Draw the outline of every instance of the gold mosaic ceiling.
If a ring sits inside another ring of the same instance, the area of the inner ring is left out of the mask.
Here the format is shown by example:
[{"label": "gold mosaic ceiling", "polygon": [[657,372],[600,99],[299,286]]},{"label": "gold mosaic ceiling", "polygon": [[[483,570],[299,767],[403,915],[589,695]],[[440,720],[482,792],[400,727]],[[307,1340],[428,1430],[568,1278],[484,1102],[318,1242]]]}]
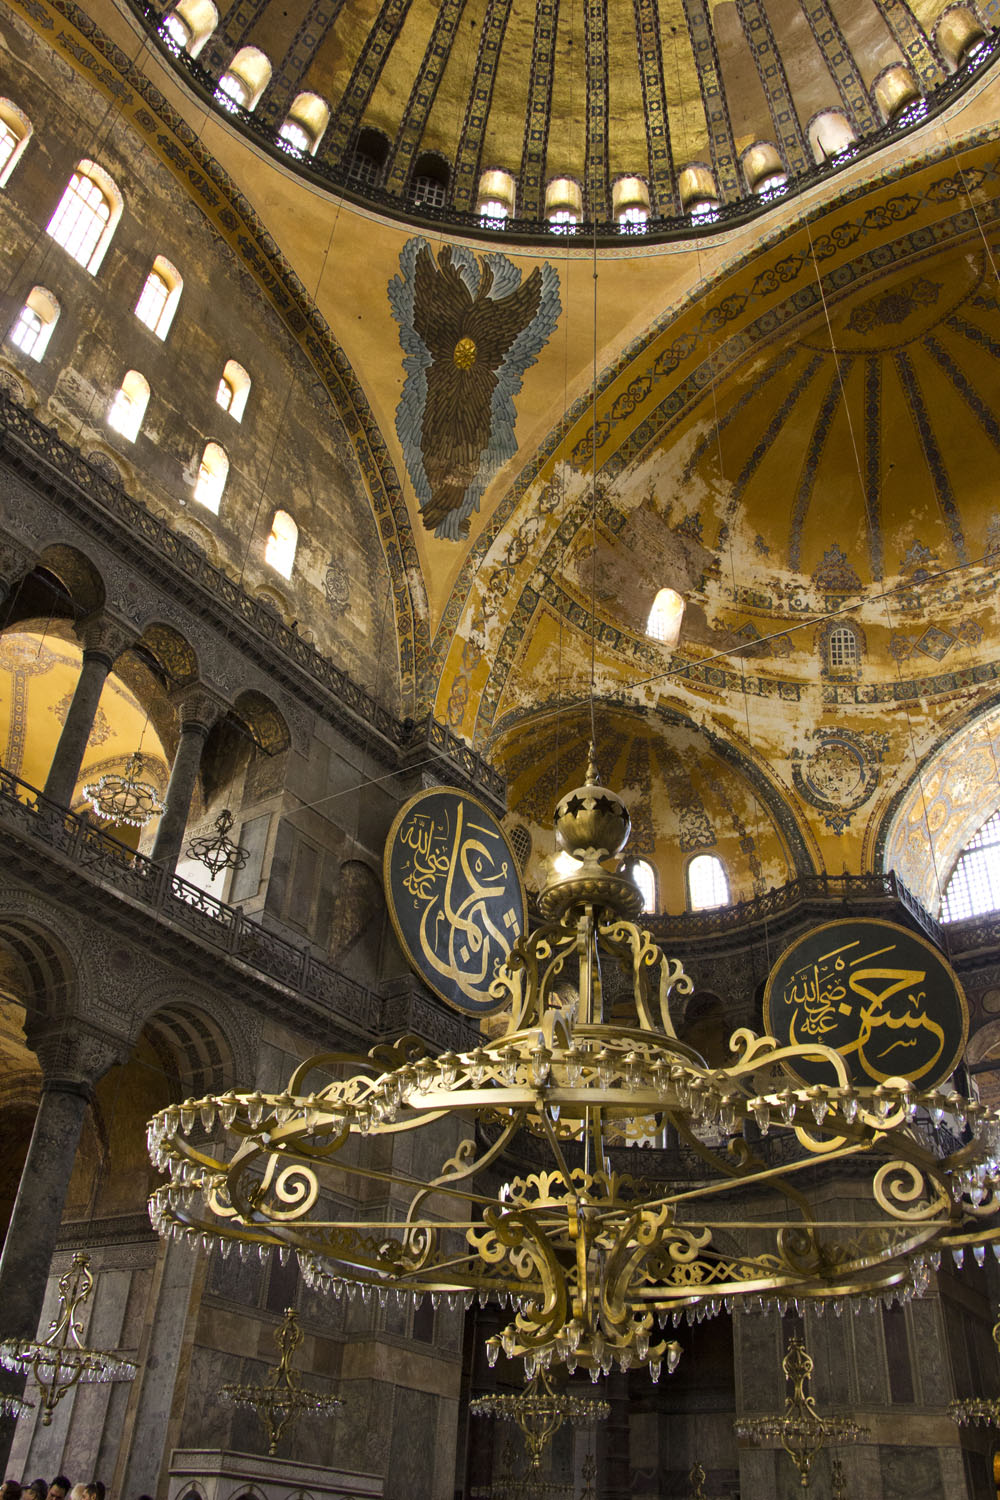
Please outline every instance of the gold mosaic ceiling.
[{"label": "gold mosaic ceiling", "polygon": [[379,185],[385,201],[404,207],[412,194],[413,169],[424,152],[437,153],[449,168],[448,210],[473,213],[482,171],[504,169],[517,181],[516,217],[529,223],[543,218],[545,182],[567,176],[581,185],[587,217],[610,220],[614,181],[634,174],[648,182],[653,216],[668,217],[679,212],[678,173],[690,163],[710,166],[724,203],[748,195],[739,157],[752,142],[772,142],[793,178],[813,165],[808,125],[821,110],[842,110],[857,139],[869,138],[884,122],[875,87],[887,68],[907,62],[918,91],[933,95],[949,72],[934,31],[942,0],[616,0],[533,0],[242,0],[220,3],[221,23],[199,56],[202,85],[209,89],[240,47],[254,46],[267,56],[274,72],[253,113],[254,128],[273,133],[303,90],[325,99],[332,112],[315,159],[320,168],[346,169],[362,129],[381,132],[387,151]]}]

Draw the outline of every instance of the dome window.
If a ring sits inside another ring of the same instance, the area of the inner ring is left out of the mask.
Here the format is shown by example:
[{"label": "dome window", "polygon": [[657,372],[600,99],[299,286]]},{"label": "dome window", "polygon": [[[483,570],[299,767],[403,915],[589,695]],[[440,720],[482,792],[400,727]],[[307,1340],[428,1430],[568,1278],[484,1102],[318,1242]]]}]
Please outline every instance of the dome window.
[{"label": "dome window", "polygon": [[60,313],[59,303],[49,290],[37,285],[32,289],[10,333],[10,342],[24,354],[39,362],[42,358]]},{"label": "dome window", "polygon": [[863,651],[865,647],[865,639],[861,629],[851,622],[835,623],[829,622],[819,633],[818,644],[823,674],[837,680],[856,680],[860,677]]},{"label": "dome window", "polygon": [[177,307],[183,286],[183,280],[174,266],[162,256],[157,256],[144,284],[135,308],[135,316],[160,339],[165,339]]},{"label": "dome window", "polygon": [[643,899],[642,913],[651,914],[657,912],[657,884],[655,870],[649,861],[639,858],[635,858],[627,862],[626,873],[637,887]]},{"label": "dome window", "polygon": [[120,192],[108,173],[94,162],[85,159],[78,164],[48,226],[48,233],[75,260],[92,274],[97,272],[112,238],[123,207]]},{"label": "dome window", "polygon": [[244,47],[237,52],[225,73],[219,78],[215,95],[216,100],[226,108],[237,106],[249,112],[253,111],[271,78],[271,64],[263,52],[253,47]]},{"label": "dome window", "polygon": [[874,79],[873,92],[875,104],[884,121],[889,124],[901,124],[913,111],[926,112],[926,102],[922,97],[914,75],[908,65],[901,62],[889,65]]},{"label": "dome window", "polygon": [[411,187],[411,200],[413,207],[422,207],[434,209],[444,209],[447,203],[450,173],[447,165],[442,158],[433,153],[425,153],[416,160]]},{"label": "dome window", "polygon": [[955,4],[947,7],[940,16],[934,27],[933,38],[946,68],[951,73],[957,71],[974,58],[986,41],[985,27],[973,10],[966,4]]},{"label": "dome window", "polygon": [[218,12],[211,0],[181,0],[178,4],[166,14],[160,26],[161,35],[178,51],[183,51],[193,58],[197,57],[218,26]]},{"label": "dome window", "polygon": [[278,133],[279,144],[302,155],[314,155],[329,122],[330,111],[325,101],[314,93],[301,93],[294,99],[288,114]]},{"label": "dome window", "polygon": [[742,154],[741,163],[745,180],[750,191],[756,196],[767,199],[779,196],[785,192],[788,182],[788,175],[781,157],[776,147],[770,142],[759,141],[748,147]]},{"label": "dome window", "polygon": [[820,165],[851,153],[856,141],[855,130],[842,110],[826,109],[814,116],[808,126],[807,137],[815,162]]},{"label": "dome window", "polygon": [[483,228],[502,229],[514,213],[516,187],[514,177],[508,172],[498,169],[491,169],[481,174],[476,210]]},{"label": "dome window", "polygon": [[367,128],[360,131],[347,167],[347,174],[349,181],[363,188],[373,188],[379,185],[387,158],[390,144],[387,137],[377,130]]},{"label": "dome window", "polygon": [[656,595],[647,620],[646,633],[653,639],[665,645],[674,645],[678,638],[683,618],[685,606],[684,601],[680,594],[672,588],[662,588]]},{"label": "dome window", "polygon": [[25,149],[32,132],[32,127],[26,115],[8,99],[0,97],[0,187],[5,186]]},{"label": "dome window", "polygon": [[251,380],[245,369],[233,359],[226,362],[217,390],[216,397],[217,404],[238,422],[242,420],[251,386]]},{"label": "dome window", "polygon": [[620,233],[643,233],[650,217],[650,202],[647,184],[640,177],[622,177],[613,184],[612,197],[614,218]]},{"label": "dome window", "polygon": [[687,875],[689,906],[692,911],[714,909],[730,904],[730,894],[725,868],[718,856],[710,854],[698,854],[691,859],[687,868]]},{"label": "dome window", "polygon": [[940,913],[942,922],[953,922],[1000,910],[1000,811],[995,811],[982,825],[960,854],[944,889]]},{"label": "dome window", "polygon": [[705,164],[693,163],[684,167],[678,176],[678,188],[682,209],[696,222],[710,221],[718,217],[719,197],[716,182],[712,172]]},{"label": "dome window", "polygon": [[112,402],[107,419],[108,425],[128,441],[133,442],[139,433],[148,403],[150,394],[149,384],[138,371],[130,370],[126,374]]},{"label": "dome window", "polygon": [[208,442],[204,449],[194,490],[194,498],[214,513],[218,514],[222,497],[229,471],[229,461],[224,449],[218,443]]},{"label": "dome window", "polygon": [[578,183],[571,178],[557,178],[551,180],[546,187],[545,202],[545,217],[551,231],[556,233],[572,234],[582,219],[583,213],[582,191]]},{"label": "dome window", "polygon": [[286,579],[291,577],[298,542],[298,527],[290,515],[285,510],[278,510],[273,517],[272,525],[265,549],[265,562]]}]

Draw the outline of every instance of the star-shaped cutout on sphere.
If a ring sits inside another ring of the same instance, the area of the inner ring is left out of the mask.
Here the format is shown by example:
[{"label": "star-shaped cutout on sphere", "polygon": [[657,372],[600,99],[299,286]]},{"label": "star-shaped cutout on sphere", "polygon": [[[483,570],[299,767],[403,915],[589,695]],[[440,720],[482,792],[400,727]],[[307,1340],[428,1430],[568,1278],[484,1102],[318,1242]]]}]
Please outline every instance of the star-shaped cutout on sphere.
[{"label": "star-shaped cutout on sphere", "polygon": [[575,816],[587,809],[587,803],[590,799],[584,799],[575,793],[566,800],[561,810],[561,815],[566,814]]}]

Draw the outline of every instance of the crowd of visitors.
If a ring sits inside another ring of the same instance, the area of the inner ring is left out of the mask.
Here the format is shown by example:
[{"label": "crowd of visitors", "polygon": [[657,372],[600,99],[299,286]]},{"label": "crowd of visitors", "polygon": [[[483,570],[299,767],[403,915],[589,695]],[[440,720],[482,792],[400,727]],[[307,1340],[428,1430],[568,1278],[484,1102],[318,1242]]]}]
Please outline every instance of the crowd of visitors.
[{"label": "crowd of visitors", "polygon": [[[0,1487],[0,1500],[105,1500],[106,1490],[104,1483],[99,1480],[72,1485],[68,1477],[58,1474],[50,1483],[40,1477],[23,1484],[11,1479],[6,1479]],[[137,1500],[152,1500],[148,1495],[141,1495]]]}]

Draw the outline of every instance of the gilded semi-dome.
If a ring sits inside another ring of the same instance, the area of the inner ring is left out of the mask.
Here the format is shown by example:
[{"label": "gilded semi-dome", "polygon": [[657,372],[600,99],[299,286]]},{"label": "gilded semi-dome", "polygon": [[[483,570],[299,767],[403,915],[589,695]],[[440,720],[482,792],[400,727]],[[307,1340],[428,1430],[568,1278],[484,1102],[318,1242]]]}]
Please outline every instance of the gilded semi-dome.
[{"label": "gilded semi-dome", "polygon": [[209,0],[142,7],[160,45],[214,107],[302,170],[392,212],[489,231],[573,230],[588,221],[606,232],[686,234],[756,213],[942,110],[988,64],[995,47],[975,6],[927,0],[720,0],[615,0],[560,7],[558,0],[381,0],[234,1],[217,9]]}]

